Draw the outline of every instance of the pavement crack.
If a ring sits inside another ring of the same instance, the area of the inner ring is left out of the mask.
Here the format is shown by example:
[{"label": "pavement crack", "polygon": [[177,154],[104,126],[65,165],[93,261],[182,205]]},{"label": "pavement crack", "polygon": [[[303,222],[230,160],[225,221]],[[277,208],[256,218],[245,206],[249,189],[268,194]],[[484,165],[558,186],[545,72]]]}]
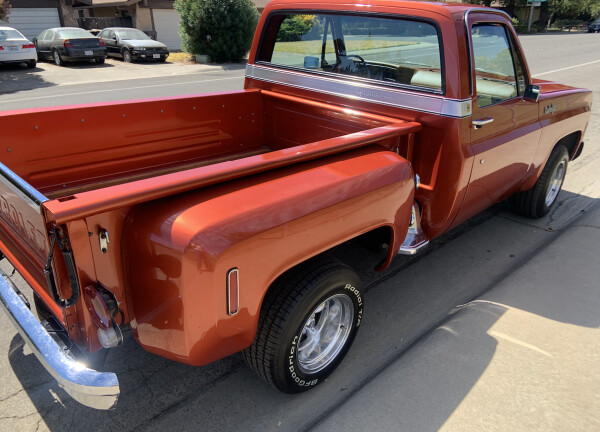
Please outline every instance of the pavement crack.
[{"label": "pavement crack", "polygon": [[0,402],[3,402],[8,400],[12,398],[25,390],[25,388],[22,388],[20,389],[14,393],[5,397],[1,398],[0,397]]}]

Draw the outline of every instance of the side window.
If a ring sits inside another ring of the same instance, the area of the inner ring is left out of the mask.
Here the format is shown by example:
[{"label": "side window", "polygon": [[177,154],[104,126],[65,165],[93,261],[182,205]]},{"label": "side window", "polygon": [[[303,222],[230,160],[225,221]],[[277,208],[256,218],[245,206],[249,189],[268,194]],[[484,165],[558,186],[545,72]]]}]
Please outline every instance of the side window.
[{"label": "side window", "polygon": [[[475,74],[475,85],[477,93],[477,102],[479,107],[491,105],[515,97],[519,94],[519,87],[517,83],[517,70],[515,66],[514,57],[505,27],[499,24],[483,23],[472,26],[472,38]],[[523,74],[522,67],[518,66]]]},{"label": "side window", "polygon": [[51,41],[53,38],[54,32],[52,31],[48,31],[44,37],[44,40],[47,41]]}]

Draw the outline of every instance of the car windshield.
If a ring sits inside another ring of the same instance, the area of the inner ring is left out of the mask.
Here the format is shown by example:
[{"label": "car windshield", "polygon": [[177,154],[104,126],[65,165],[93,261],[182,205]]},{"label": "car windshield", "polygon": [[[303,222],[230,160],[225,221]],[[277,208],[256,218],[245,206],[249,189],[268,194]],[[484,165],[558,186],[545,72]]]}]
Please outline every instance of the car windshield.
[{"label": "car windshield", "polygon": [[150,40],[151,38],[143,32],[138,30],[132,30],[121,30],[117,32],[117,33],[122,40]]},{"label": "car windshield", "polygon": [[25,39],[23,35],[17,31],[15,30],[0,30],[0,41],[17,40]]},{"label": "car windshield", "polygon": [[64,30],[61,30],[57,32],[57,38],[59,39],[76,38],[91,38],[95,37],[90,33],[82,29],[68,29]]}]

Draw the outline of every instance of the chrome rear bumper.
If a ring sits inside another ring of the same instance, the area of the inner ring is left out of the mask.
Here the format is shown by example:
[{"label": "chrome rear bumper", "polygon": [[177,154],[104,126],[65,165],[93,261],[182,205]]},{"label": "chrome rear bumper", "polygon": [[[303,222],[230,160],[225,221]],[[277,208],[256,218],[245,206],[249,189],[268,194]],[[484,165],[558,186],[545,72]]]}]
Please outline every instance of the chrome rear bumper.
[{"label": "chrome rear bumper", "polygon": [[82,404],[92,408],[105,410],[113,408],[116,404],[120,391],[117,377],[114,373],[106,372],[100,372],[90,369],[68,356],[36,318],[18,295],[18,291],[5,273],[0,270],[0,306],[6,313],[38,359],[45,368],[57,381],[60,387],[64,389],[69,395]]}]

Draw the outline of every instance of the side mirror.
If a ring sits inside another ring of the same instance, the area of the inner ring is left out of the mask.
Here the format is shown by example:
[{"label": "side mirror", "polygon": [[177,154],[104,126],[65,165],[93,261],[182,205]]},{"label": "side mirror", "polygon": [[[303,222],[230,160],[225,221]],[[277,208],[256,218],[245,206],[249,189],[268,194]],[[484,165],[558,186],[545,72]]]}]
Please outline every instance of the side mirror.
[{"label": "side mirror", "polygon": [[525,91],[523,97],[524,99],[529,101],[536,102],[539,100],[540,90],[540,86],[531,84],[525,88]]}]

